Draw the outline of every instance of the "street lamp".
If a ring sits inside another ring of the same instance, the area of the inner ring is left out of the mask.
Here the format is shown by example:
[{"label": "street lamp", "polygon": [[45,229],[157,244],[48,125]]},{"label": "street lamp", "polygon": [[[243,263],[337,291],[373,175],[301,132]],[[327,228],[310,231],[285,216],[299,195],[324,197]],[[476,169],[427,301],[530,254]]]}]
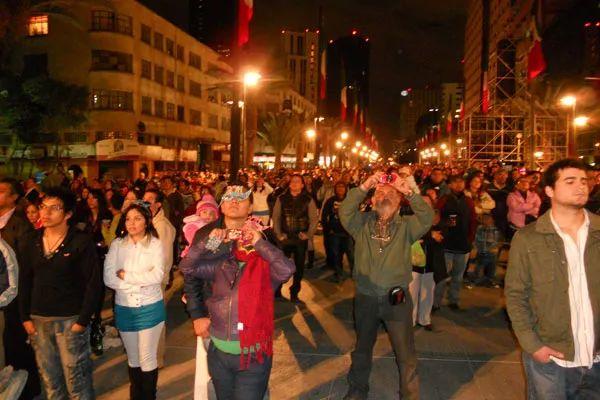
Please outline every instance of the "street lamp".
[{"label": "street lamp", "polygon": [[542,151],[536,151],[535,153],[534,151],[534,156],[536,159],[540,159],[544,156],[544,152]]},{"label": "street lamp", "polygon": [[249,71],[244,74],[243,78],[244,86],[248,87],[252,87],[257,86],[258,83],[262,77],[261,74],[255,71]]},{"label": "street lamp", "polygon": [[346,133],[345,131],[341,133],[340,137],[343,141],[347,140],[349,136],[347,132]]},{"label": "street lamp", "polygon": [[355,147],[351,149],[351,151],[353,154],[357,154],[358,153],[358,149]]},{"label": "street lamp", "polygon": [[337,141],[335,144],[335,145],[337,149],[341,149],[343,145],[344,144],[340,141]]},{"label": "street lamp", "polygon": [[305,131],[307,138],[312,139],[316,137],[316,131],[313,129],[309,129]]},{"label": "street lamp", "polygon": [[442,150],[446,150],[447,149],[447,145],[444,143],[443,142],[440,146],[440,147]]},{"label": "street lamp", "polygon": [[463,143],[463,142],[462,138],[458,138],[457,140],[456,138],[456,143],[459,144],[459,145]]},{"label": "street lamp", "polygon": [[361,147],[362,145],[361,141],[356,141],[355,146],[357,148]]},{"label": "street lamp", "polygon": [[574,118],[573,122],[575,127],[586,127],[589,121],[589,117],[585,116],[578,116]]},{"label": "street lamp", "polygon": [[571,107],[575,105],[576,103],[576,97],[572,95],[566,95],[560,99],[560,104],[566,107]]}]

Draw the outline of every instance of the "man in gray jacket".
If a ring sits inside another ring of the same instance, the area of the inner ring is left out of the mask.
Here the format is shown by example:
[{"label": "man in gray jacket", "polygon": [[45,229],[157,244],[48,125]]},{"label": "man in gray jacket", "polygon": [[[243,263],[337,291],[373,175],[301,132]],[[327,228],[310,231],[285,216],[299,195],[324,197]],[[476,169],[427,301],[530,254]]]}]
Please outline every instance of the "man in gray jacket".
[{"label": "man in gray jacket", "polygon": [[[352,189],[340,206],[339,215],[342,224],[355,240],[355,258],[354,277],[356,281],[356,296],[354,304],[355,324],[357,339],[356,347],[352,355],[352,365],[348,376],[349,390],[344,400],[367,400],[373,350],[379,325],[384,322],[395,353],[400,375],[400,399],[419,399],[419,386],[416,369],[417,362],[412,325],[412,300],[407,288],[412,278],[411,245],[430,229],[433,219],[433,209],[421,198],[412,177],[403,171],[402,176],[377,173],[366,180],[360,187]],[[368,191],[376,187],[372,200],[374,212],[359,212],[359,205],[365,198]],[[409,202],[415,215],[405,216],[398,215],[403,195]]]},{"label": "man in gray jacket", "polygon": [[584,209],[588,198],[586,167],[580,160],[566,159],[555,162],[544,173],[544,191],[551,200],[551,208],[536,221],[517,231],[511,243],[509,263],[505,283],[505,291],[507,308],[515,334],[523,350],[523,361],[527,379],[529,399],[600,399],[600,218]]}]

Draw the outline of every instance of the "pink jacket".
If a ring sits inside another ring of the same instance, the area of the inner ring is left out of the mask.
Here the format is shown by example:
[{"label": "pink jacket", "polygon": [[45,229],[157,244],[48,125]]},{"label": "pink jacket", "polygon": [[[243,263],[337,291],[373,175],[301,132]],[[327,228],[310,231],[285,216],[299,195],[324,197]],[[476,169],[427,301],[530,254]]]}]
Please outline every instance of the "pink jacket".
[{"label": "pink jacket", "polygon": [[530,191],[527,194],[527,199],[524,199],[519,191],[515,190],[509,194],[507,199],[508,211],[508,219],[510,223],[519,228],[521,228],[525,226],[526,215],[531,215],[537,218],[539,213],[539,209],[541,204],[541,200],[537,193]]}]

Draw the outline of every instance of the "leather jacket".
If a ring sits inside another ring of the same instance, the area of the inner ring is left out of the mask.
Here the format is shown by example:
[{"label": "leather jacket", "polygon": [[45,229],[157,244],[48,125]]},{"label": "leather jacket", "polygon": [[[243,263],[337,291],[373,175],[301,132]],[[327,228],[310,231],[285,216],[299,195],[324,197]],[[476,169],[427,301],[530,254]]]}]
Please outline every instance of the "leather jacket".
[{"label": "leather jacket", "polygon": [[[238,287],[243,270],[239,268],[233,254],[233,247],[231,243],[222,243],[214,253],[205,247],[208,236],[213,229],[223,228],[223,220],[218,220],[200,229],[195,236],[189,252],[181,262],[179,266],[184,275],[184,289],[187,301],[187,309],[192,319],[207,317],[211,318],[210,335],[223,340],[239,340],[238,329]],[[265,239],[261,239],[256,243],[255,248],[259,255],[269,263],[272,286],[275,289],[290,278],[296,269],[293,262],[285,256],[281,250]],[[205,283],[210,283],[210,291],[207,287]]]}]

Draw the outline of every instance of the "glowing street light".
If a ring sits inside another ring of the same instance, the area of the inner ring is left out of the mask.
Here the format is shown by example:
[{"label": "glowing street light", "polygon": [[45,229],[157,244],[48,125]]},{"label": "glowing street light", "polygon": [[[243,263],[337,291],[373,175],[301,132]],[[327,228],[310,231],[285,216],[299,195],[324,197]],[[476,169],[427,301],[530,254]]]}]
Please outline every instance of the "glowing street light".
[{"label": "glowing street light", "polygon": [[309,129],[305,131],[307,138],[312,139],[316,137],[316,131],[313,129]]},{"label": "glowing street light", "polygon": [[365,145],[363,145],[362,148],[363,151],[365,151],[369,148]]},{"label": "glowing street light", "polygon": [[449,156],[450,154],[450,150],[446,149],[446,151],[445,149],[443,153],[445,156]]},{"label": "glowing street light", "polygon": [[446,150],[447,149],[447,145],[444,143],[443,142],[440,146],[440,147],[442,150]]},{"label": "glowing street light", "polygon": [[589,117],[585,116],[579,116],[575,117],[573,122],[576,127],[586,127],[589,121]]},{"label": "glowing street light", "polygon": [[356,141],[355,146],[358,148],[360,148],[362,145],[361,141]]},{"label": "glowing street light", "polygon": [[456,138],[456,143],[460,145],[461,144],[463,143],[463,139],[462,138],[458,138],[457,140]]},{"label": "glowing street light", "polygon": [[560,104],[563,106],[567,107],[571,107],[575,105],[576,103],[576,97],[572,95],[566,95],[560,99]]},{"label": "glowing street light", "polygon": [[351,151],[353,154],[357,154],[358,153],[358,149],[355,147],[351,149]]},{"label": "glowing street light", "polygon": [[348,133],[344,131],[344,132],[341,133],[340,138],[345,141],[346,140],[348,139],[349,135]]},{"label": "glowing street light", "polygon": [[343,145],[344,144],[340,141],[337,141],[335,144],[335,145],[337,149],[341,149]]},{"label": "glowing street light", "polygon": [[258,83],[262,77],[261,74],[255,71],[249,71],[244,74],[243,79],[244,84],[246,87],[250,87],[257,86]]},{"label": "glowing street light", "polygon": [[534,156],[536,159],[540,159],[544,156],[544,152],[542,151],[536,151],[535,153],[534,151]]}]

